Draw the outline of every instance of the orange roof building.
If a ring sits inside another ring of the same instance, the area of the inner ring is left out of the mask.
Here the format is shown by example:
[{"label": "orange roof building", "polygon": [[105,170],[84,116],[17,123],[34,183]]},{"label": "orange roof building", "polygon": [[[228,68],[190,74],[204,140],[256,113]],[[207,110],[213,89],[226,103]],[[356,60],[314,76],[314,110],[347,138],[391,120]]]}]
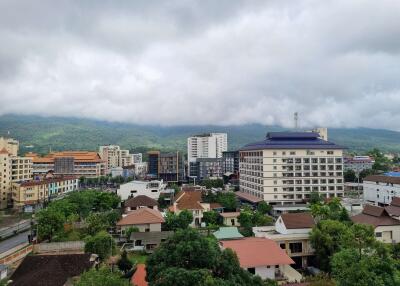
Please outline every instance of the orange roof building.
[{"label": "orange roof building", "polygon": [[145,278],[146,278],[146,269],[144,264],[138,264],[135,272],[132,277],[131,282],[132,285],[137,286],[148,286],[148,284]]},{"label": "orange roof building", "polygon": [[[264,279],[281,279],[288,278],[285,273],[290,269],[291,272],[296,273],[294,269],[290,267],[290,264],[294,264],[294,261],[288,256],[284,250],[279,247],[277,243],[272,240],[264,238],[249,237],[244,239],[232,240],[228,240],[220,241],[220,244],[223,249],[231,249],[237,254],[239,261],[241,267],[248,270],[250,272],[259,276]],[[301,279],[301,275],[298,277],[295,273],[296,278]]]},{"label": "orange roof building", "polygon": [[130,227],[137,227],[139,230],[139,232],[152,232],[161,231],[161,224],[165,222],[164,218],[158,210],[145,207],[130,212],[119,221],[117,223],[117,227],[119,227],[122,232]]}]

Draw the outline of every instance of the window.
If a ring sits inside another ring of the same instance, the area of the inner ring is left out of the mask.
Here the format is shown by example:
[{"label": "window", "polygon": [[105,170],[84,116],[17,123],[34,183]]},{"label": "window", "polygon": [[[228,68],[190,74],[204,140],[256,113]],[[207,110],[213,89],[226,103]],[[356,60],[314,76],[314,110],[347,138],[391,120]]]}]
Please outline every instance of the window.
[{"label": "window", "polygon": [[377,232],[374,234],[376,235],[374,236],[378,238],[379,236],[379,238],[382,237],[382,233],[381,232]]},{"label": "window", "polygon": [[302,251],[302,243],[300,242],[298,243],[290,243],[289,246],[291,253],[301,253]]},{"label": "window", "polygon": [[290,155],[296,155],[296,152],[292,151],[291,150]]}]

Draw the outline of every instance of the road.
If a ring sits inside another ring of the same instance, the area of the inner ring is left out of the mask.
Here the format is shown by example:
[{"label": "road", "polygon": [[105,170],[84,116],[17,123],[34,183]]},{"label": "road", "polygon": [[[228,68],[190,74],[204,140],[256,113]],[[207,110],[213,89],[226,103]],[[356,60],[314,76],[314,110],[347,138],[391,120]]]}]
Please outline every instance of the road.
[{"label": "road", "polygon": [[16,246],[23,243],[28,242],[28,235],[30,234],[30,230],[18,234],[18,235],[11,237],[5,240],[0,242],[0,254],[7,251],[7,250],[11,249]]}]

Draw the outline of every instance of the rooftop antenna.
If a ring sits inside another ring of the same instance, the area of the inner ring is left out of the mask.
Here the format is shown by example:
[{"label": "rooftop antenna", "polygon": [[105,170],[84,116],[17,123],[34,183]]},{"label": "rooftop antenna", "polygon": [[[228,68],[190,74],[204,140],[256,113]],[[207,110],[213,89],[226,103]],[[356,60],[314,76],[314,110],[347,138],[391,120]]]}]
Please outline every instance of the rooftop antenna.
[{"label": "rooftop antenna", "polygon": [[294,115],[294,127],[296,131],[298,128],[298,112],[295,112]]}]

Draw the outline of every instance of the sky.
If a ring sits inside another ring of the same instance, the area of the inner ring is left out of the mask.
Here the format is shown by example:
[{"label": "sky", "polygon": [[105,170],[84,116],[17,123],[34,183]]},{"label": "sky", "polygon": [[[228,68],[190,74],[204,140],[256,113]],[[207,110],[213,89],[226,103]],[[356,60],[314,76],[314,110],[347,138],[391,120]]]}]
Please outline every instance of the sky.
[{"label": "sky", "polygon": [[242,1],[238,0],[100,1],[43,0],[39,1],[0,0],[0,114],[16,114],[77,117],[142,124],[179,125],[216,124],[221,125],[257,123],[293,127],[293,112],[299,112],[299,126],[354,127],[359,126],[400,130],[400,0],[312,0]]}]

